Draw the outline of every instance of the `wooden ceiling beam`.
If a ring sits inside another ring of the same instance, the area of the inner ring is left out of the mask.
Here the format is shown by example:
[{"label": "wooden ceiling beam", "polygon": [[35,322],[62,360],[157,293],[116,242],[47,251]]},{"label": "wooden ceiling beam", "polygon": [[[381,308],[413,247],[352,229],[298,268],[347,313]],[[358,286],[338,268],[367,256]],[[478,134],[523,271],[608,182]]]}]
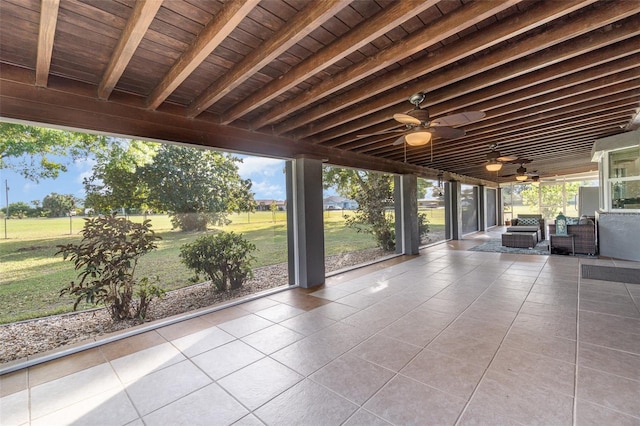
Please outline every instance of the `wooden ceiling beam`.
[{"label": "wooden ceiling beam", "polygon": [[120,37],[117,45],[110,59],[97,90],[98,99],[107,100],[113,90],[147,31],[157,12],[162,4],[162,0],[139,0],[134,4],[132,12]]},{"label": "wooden ceiling beam", "polygon": [[[544,57],[535,57],[524,61],[536,71],[512,78],[508,78],[514,73],[511,64],[498,68],[487,75],[482,74],[463,81],[467,92],[472,85],[480,88],[461,96],[452,97],[448,92],[454,91],[457,85],[430,93],[428,98],[436,103],[428,108],[431,115],[435,117],[467,109],[481,110],[514,103],[522,100],[526,94],[521,91],[529,87],[537,87],[529,96],[534,96],[562,88],[561,83],[567,87],[573,84],[617,72],[617,66],[626,66],[628,60],[613,61],[640,52],[640,37],[636,36],[566,60],[560,60],[566,53],[564,47],[578,46],[583,52],[587,41],[592,41],[595,47],[619,39],[620,35],[614,35],[613,31],[580,37],[574,44],[556,46],[546,51]],[[403,105],[397,104],[341,126],[308,138],[312,142],[325,144],[336,147],[349,144],[354,141],[354,133],[361,134],[369,132],[363,128],[373,125],[370,132],[377,132],[396,127],[398,123],[390,119],[393,114],[401,110]],[[549,59],[553,60],[552,64],[539,69],[539,64]],[[640,18],[634,31],[640,34]],[[625,36],[631,33],[625,30]],[[518,66],[520,70],[528,68]]]},{"label": "wooden ceiling beam", "polygon": [[342,0],[324,0],[315,2],[310,2],[269,39],[262,44],[206,89],[194,100],[187,110],[187,116],[191,118],[195,117],[204,111],[253,75],[258,71],[321,25],[350,2]]},{"label": "wooden ceiling beam", "polygon": [[[496,72],[486,72],[479,78],[485,81],[475,81],[467,90],[472,91],[550,65],[556,62],[574,57],[629,37],[628,33],[638,34],[638,26],[628,30],[626,26],[612,29],[610,37],[597,37],[597,32],[591,35],[595,38],[607,40],[598,46],[585,35],[586,45],[579,44],[577,39],[559,46],[555,46],[555,58],[553,58],[553,47],[538,55],[532,55],[530,59],[522,57],[538,52],[544,47],[548,47],[574,37],[578,37],[596,29],[626,18],[640,11],[640,2],[619,2],[613,7],[608,3],[584,13],[571,20],[551,28],[544,32],[527,38],[482,56],[462,66],[428,76],[396,88],[385,95],[369,100],[347,110],[318,121],[289,135],[295,139],[305,138],[370,114],[374,112],[400,103],[416,92],[425,91],[426,86],[432,90],[439,89],[446,93],[449,99],[468,93],[460,90],[465,79],[493,69],[498,65],[511,62],[503,69],[504,73]],[[435,102],[430,92],[422,106],[429,106]],[[351,92],[361,91],[360,96],[365,96],[370,84],[363,88],[355,89]],[[389,72],[387,78],[392,79],[395,72]],[[538,66],[533,66],[532,62],[537,62]],[[640,17],[633,17],[634,22]],[[409,107],[405,100],[404,106]],[[516,61],[511,59],[522,58]]]},{"label": "wooden ceiling beam", "polygon": [[47,87],[47,85],[51,61],[59,8],[60,0],[41,0],[40,18],[38,38],[35,77],[35,85],[39,87]]},{"label": "wooden ceiling beam", "polygon": [[[519,1],[505,0],[498,2],[479,2],[467,4],[420,30],[414,32],[374,55],[336,74],[297,96],[281,103],[256,121],[254,129],[258,129],[277,121],[297,110],[310,104],[388,66],[431,46],[485,19],[494,14],[511,6]],[[306,123],[307,114],[300,117],[291,117],[277,127],[276,133],[280,134]]]},{"label": "wooden ceiling beam", "polygon": [[221,117],[221,124],[228,124],[259,107],[326,68],[400,25],[407,20],[436,4],[440,0],[405,0],[395,2],[375,15],[365,20],[360,24],[328,45],[324,47],[260,89],[256,96],[250,96],[228,109]]},{"label": "wooden ceiling beam", "polygon": [[198,35],[188,48],[173,65],[157,86],[150,93],[146,101],[147,107],[152,110],[157,109],[171,93],[185,81],[193,72],[220,44],[238,25],[259,2],[259,0],[233,0],[225,3],[221,10],[217,13]]}]

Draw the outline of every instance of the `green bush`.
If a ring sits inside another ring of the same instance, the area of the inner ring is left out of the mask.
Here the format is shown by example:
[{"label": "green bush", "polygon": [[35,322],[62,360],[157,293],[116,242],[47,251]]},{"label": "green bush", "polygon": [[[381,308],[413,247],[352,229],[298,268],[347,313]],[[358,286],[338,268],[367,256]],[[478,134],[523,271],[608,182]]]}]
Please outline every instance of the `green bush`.
[{"label": "green bush", "polygon": [[256,246],[245,239],[240,235],[233,232],[220,232],[220,233],[204,235],[193,242],[182,246],[180,256],[184,264],[198,274],[205,273],[209,278],[218,291],[225,291],[229,288],[234,289],[241,287],[245,280],[254,276],[250,264],[256,260],[250,253],[256,250]]},{"label": "green bush", "polygon": [[64,258],[73,261],[76,269],[81,271],[78,276],[79,282],[73,281],[61,291],[60,295],[69,294],[77,296],[74,306],[74,311],[83,299],[90,303],[107,305],[113,320],[119,320],[138,318],[143,319],[153,298],[163,296],[165,292],[146,277],[136,280],[135,271],[139,258],[157,247],[156,241],[160,239],[151,228],[151,220],[146,220],[142,223],[135,223],[123,218],[117,218],[115,214],[86,219],[80,244],[58,245],[59,250],[56,254],[62,254]]}]

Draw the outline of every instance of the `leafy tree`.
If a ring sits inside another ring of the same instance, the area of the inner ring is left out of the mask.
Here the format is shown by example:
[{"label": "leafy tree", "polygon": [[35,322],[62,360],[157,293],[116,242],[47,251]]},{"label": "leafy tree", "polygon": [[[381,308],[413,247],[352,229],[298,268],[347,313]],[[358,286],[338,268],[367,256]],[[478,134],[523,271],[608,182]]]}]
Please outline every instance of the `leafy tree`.
[{"label": "leafy tree", "polygon": [[86,193],[85,207],[89,207],[99,211],[109,211],[124,207],[128,211],[132,209],[145,209],[148,195],[148,188],[145,182],[141,179],[139,169],[153,161],[153,157],[159,148],[161,144],[134,140],[126,141],[120,140],[114,142],[109,150],[104,151],[96,155],[96,162],[92,169],[92,174],[83,181]]},{"label": "leafy tree", "polygon": [[198,149],[168,144],[160,146],[153,162],[141,168],[141,176],[148,188],[148,203],[152,208],[169,211],[173,225],[185,231],[205,231],[208,224],[225,224],[227,214],[236,211],[252,211],[254,207],[253,195],[250,191],[252,181],[243,179],[239,176],[237,163],[242,161],[235,157],[210,150]]},{"label": "leafy tree", "polygon": [[88,157],[92,153],[98,152],[105,148],[107,141],[106,137],[97,135],[51,129],[26,125],[7,123],[0,123],[0,169],[10,169],[30,180],[37,182],[41,179],[56,178],[60,172],[67,172],[67,165],[76,159]]},{"label": "leafy tree", "polygon": [[332,167],[325,167],[323,171],[323,185],[325,189],[334,187],[341,196],[354,200],[358,203],[358,207],[351,216],[345,216],[347,225],[361,232],[369,233],[375,236],[376,242],[383,250],[390,251],[395,249],[395,235],[392,221],[385,214],[387,208],[393,206],[393,179],[390,175],[369,171]]},{"label": "leafy tree", "polygon": [[63,194],[51,193],[44,198],[42,203],[43,209],[47,211],[49,217],[56,217],[67,216],[69,212],[74,210],[77,205],[82,200],[70,194],[64,195]]},{"label": "leafy tree", "polygon": [[164,291],[144,277],[139,279],[135,278],[135,270],[140,257],[158,247],[156,241],[160,239],[151,228],[151,220],[146,220],[141,224],[132,222],[123,218],[118,218],[114,214],[85,220],[82,242],[77,244],[58,245],[58,254],[62,254],[65,260],[69,259],[75,264],[75,269],[81,271],[78,276],[79,282],[73,281],[60,291],[60,295],[68,294],[76,296],[74,311],[83,299],[90,303],[97,304],[103,303],[107,306],[113,319],[120,320],[145,317],[150,303],[154,297],[163,297]]},{"label": "leafy tree", "polygon": [[[541,185],[537,186],[529,185],[521,191],[523,203],[533,209],[539,209],[545,219],[550,219],[555,218],[563,209],[564,205],[563,194],[563,184],[554,184],[552,185]],[[566,200],[573,198],[578,192],[580,182],[564,182]],[[542,203],[540,207],[539,193]]]},{"label": "leafy tree", "polygon": [[[30,207],[27,203],[23,202],[17,202],[9,204],[9,218],[16,218],[21,219],[25,217],[32,217],[37,214],[37,210]],[[0,210],[6,215],[6,209],[8,208],[4,207]]]}]

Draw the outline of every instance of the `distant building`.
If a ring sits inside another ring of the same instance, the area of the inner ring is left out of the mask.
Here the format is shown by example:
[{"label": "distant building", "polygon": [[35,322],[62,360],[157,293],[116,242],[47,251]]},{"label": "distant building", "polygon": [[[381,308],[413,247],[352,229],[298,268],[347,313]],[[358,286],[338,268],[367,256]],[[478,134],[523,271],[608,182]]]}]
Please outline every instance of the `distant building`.
[{"label": "distant building", "polygon": [[271,210],[271,206],[274,202],[278,211],[282,211],[286,210],[286,201],[280,200],[255,200],[256,204],[256,210],[259,211],[269,211]]},{"label": "distant building", "polygon": [[358,203],[353,200],[338,196],[329,196],[323,200],[323,210],[353,210],[358,208]]}]

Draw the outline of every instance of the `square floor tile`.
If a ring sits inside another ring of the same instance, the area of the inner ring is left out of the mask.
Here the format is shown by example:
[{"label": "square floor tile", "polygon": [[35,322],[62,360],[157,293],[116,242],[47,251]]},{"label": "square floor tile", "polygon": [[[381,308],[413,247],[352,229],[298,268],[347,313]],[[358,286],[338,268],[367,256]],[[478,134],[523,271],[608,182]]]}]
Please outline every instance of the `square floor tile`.
[{"label": "square floor tile", "polygon": [[138,419],[138,414],[123,389],[114,388],[110,391],[104,392],[69,406],[45,416],[32,420],[31,426],[45,426],[69,424],[82,425],[96,425],[107,426],[111,425],[116,426],[123,425]]},{"label": "square floor tile", "polygon": [[268,425],[300,425],[311,426],[316,425],[321,426],[342,424],[358,407],[350,402],[321,386],[307,379],[278,396],[254,412],[256,416]]},{"label": "square floor tile", "polygon": [[147,425],[226,425],[231,424],[245,416],[248,412],[243,406],[230,396],[216,384],[212,383],[145,416],[144,420]]},{"label": "square floor tile", "polygon": [[429,350],[424,350],[419,354],[405,367],[399,372],[401,374],[456,396],[467,399],[471,394],[479,382],[485,369],[479,365],[455,359]]},{"label": "square floor tile", "polygon": [[254,314],[250,314],[224,323],[219,324],[218,327],[228,333],[238,338],[240,338],[262,329],[266,328],[274,324],[274,323]]},{"label": "square floor tile", "polygon": [[255,409],[298,382],[304,378],[301,375],[270,358],[264,358],[259,361],[229,375],[218,381],[218,383],[243,404],[251,410]]},{"label": "square floor tile", "polygon": [[373,336],[352,350],[350,353],[363,359],[371,362],[396,372],[401,370],[421,349],[420,347],[406,343],[378,334]]},{"label": "square floor tile", "polygon": [[176,347],[185,355],[188,357],[192,357],[235,340],[235,337],[215,326],[183,337],[170,342]]},{"label": "square floor tile", "polygon": [[201,354],[190,359],[211,378],[217,380],[254,362],[264,357],[264,354],[239,340],[236,340]]},{"label": "square floor tile", "polygon": [[189,361],[184,361],[148,375],[128,385],[126,390],[138,411],[143,416],[183,397],[213,382],[212,380],[193,364]]},{"label": "square floor tile", "polygon": [[110,364],[105,363],[82,371],[65,376],[59,379],[42,384],[31,388],[31,414],[32,418],[37,418],[48,414],[103,392],[113,389],[121,389],[121,383]]},{"label": "square floor tile", "polygon": [[394,372],[349,354],[346,354],[327,365],[309,377],[314,381],[319,383],[351,401],[359,405],[365,402],[389,380],[394,376]]},{"label": "square floor tile", "polygon": [[579,364],[582,366],[631,379],[640,381],[640,355],[588,344],[586,343],[580,343],[579,348]]},{"label": "square floor tile", "polygon": [[616,411],[578,399],[576,406],[576,420],[575,424],[578,426],[600,426],[604,425],[627,426],[636,426],[640,424],[640,420],[636,417],[632,417]]},{"label": "square floor tile", "polygon": [[287,346],[305,337],[303,335],[281,325],[277,324],[266,328],[244,337],[242,340],[265,354],[270,354]]},{"label": "square floor tile", "polygon": [[155,371],[185,360],[184,355],[168,342],[160,345],[151,347],[111,361],[111,365],[123,383],[129,383]]},{"label": "square floor tile", "polygon": [[430,424],[437,425],[454,424],[465,404],[465,400],[440,391],[419,382],[403,376],[397,376],[389,382],[386,386],[364,405],[366,409],[393,424],[403,425],[412,424]]},{"label": "square floor tile", "polygon": [[530,333],[520,327],[511,329],[503,342],[503,346],[509,347],[546,356],[566,362],[575,363],[576,357],[576,341],[568,339],[564,339],[551,336]]},{"label": "square floor tile", "polygon": [[455,358],[459,360],[476,364],[484,368],[488,366],[499,346],[499,342],[476,339],[468,336],[462,337],[457,333],[450,333],[447,329],[427,346],[427,349]]},{"label": "square floor tile", "polygon": [[18,425],[27,424],[29,421],[29,393],[26,389],[21,391],[16,392],[0,398],[0,419],[3,425]]},{"label": "square floor tile", "polygon": [[638,403],[640,392],[640,381],[632,380],[584,367],[579,367],[578,371],[577,390],[576,394],[578,398],[584,400],[636,417],[640,417],[640,405]]},{"label": "square floor tile", "polygon": [[270,321],[277,323],[294,317],[301,314],[305,313],[307,311],[284,304],[279,304],[259,311],[255,312],[255,314]]},{"label": "square floor tile", "polygon": [[[331,319],[314,309],[305,313],[282,322],[279,324],[303,335],[309,335],[329,326],[334,324],[336,320]],[[330,304],[334,306],[339,304]]]},{"label": "square floor tile", "polygon": [[364,409],[360,409],[347,420],[343,425],[346,426],[390,426],[390,423],[376,416],[370,412]]},{"label": "square floor tile", "polygon": [[318,313],[324,316],[333,320],[338,321],[347,317],[357,312],[359,312],[359,308],[354,307],[346,304],[338,303],[330,303],[325,305],[318,307],[308,312],[313,313]]}]

